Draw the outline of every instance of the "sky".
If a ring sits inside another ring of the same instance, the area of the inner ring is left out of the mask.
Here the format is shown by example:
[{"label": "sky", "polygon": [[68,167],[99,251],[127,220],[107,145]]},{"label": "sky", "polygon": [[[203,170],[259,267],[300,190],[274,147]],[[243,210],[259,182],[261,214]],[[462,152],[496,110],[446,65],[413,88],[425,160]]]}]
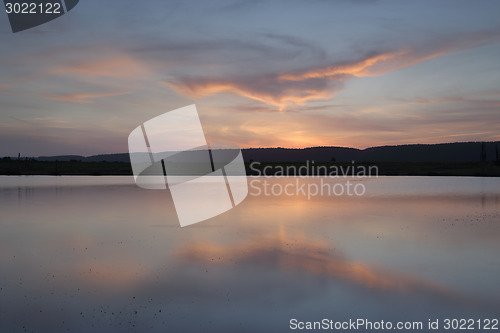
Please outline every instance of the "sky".
[{"label": "sky", "polygon": [[15,34],[11,32],[6,12],[0,10],[0,156],[39,156],[69,154],[88,155],[127,152],[127,136],[137,126],[159,114],[195,103],[208,141],[236,143],[241,147],[283,147],[342,146],[360,148],[384,145],[500,140],[500,1],[415,1],[331,0],[177,1],[82,0],[72,11],[46,24]]}]

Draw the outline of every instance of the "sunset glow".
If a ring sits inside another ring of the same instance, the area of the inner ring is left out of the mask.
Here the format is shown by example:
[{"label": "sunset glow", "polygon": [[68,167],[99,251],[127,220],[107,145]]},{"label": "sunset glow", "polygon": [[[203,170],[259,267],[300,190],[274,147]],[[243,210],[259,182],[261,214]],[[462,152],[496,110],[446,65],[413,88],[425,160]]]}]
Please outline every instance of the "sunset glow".
[{"label": "sunset glow", "polygon": [[[500,97],[500,81],[498,55],[500,43],[496,2],[454,4],[446,2],[429,6],[425,3],[391,5],[378,2],[319,2],[314,4],[269,2],[239,6],[218,1],[207,3],[157,4],[154,19],[120,2],[113,10],[113,15],[95,16],[95,3],[88,3],[60,19],[17,34],[11,34],[5,24],[0,39],[3,46],[0,58],[0,139],[11,144],[1,146],[0,155],[39,155],[125,153],[128,133],[139,124],[167,111],[191,104],[197,105],[209,142],[232,142],[242,147],[280,147],[341,146],[360,148],[382,145],[498,140]],[[124,23],[142,21],[140,26]],[[50,36],[40,42],[39,34]],[[102,5],[110,10],[114,2]],[[68,128],[77,129],[69,135]]]}]

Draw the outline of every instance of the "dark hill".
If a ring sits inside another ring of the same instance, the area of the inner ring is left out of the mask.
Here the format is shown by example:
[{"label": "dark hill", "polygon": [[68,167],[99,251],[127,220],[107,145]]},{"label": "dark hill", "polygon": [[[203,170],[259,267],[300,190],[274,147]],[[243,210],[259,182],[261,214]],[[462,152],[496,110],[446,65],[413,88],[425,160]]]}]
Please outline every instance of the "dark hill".
[{"label": "dark hill", "polygon": [[[485,161],[497,161],[497,152],[500,148],[500,142],[474,142],[431,144],[420,144],[372,147],[362,150],[354,148],[336,147],[316,147],[300,149],[279,148],[251,148],[242,150],[245,162],[257,161],[264,162],[301,162],[305,161],[326,162],[336,161],[341,162],[348,162],[353,161],[362,162],[481,162],[482,148],[484,144]],[[122,162],[129,163],[130,159],[127,153],[121,154],[110,154],[96,155],[87,157],[75,155],[71,155],[44,157],[37,157],[38,161],[61,161],[104,162]]]}]

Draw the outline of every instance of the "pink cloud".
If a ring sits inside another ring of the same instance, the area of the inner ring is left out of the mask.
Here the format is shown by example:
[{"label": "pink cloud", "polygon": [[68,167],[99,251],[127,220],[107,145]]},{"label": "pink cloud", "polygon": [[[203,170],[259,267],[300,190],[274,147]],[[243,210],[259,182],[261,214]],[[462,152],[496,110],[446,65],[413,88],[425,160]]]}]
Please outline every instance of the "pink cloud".
[{"label": "pink cloud", "polygon": [[483,45],[499,38],[500,34],[495,32],[475,33],[442,40],[436,40],[425,45],[374,53],[352,62],[334,63],[324,66],[313,67],[301,70],[279,73],[250,76],[218,77],[204,77],[182,76],[165,83],[179,93],[194,98],[213,95],[220,93],[231,93],[259,101],[277,107],[281,110],[293,105],[303,105],[310,101],[330,98],[337,92],[342,89],[345,81],[356,77],[379,76],[392,71],[415,65],[428,60],[469,48]]},{"label": "pink cloud", "polygon": [[124,95],[129,92],[111,92],[109,93],[87,93],[65,94],[55,94],[47,95],[46,98],[51,100],[68,102],[79,103],[89,103],[95,99],[115,96]]}]

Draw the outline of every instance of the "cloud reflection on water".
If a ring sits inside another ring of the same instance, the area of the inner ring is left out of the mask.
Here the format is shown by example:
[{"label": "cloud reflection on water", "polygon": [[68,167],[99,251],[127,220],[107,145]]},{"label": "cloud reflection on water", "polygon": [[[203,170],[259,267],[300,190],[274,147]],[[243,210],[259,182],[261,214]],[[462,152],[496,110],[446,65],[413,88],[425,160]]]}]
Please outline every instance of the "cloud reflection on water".
[{"label": "cloud reflection on water", "polygon": [[[23,325],[32,330],[52,332],[70,329],[81,332],[188,331],[223,332],[288,331],[287,323],[292,315],[307,320],[320,319],[324,316],[339,320],[362,316],[377,320],[413,319],[418,320],[449,315],[480,317],[495,315],[500,310],[498,245],[500,221],[498,193],[489,188],[471,187],[467,184],[479,184],[484,180],[456,179],[458,188],[475,188],[468,192],[459,191],[415,193],[413,185],[404,195],[404,187],[412,182],[433,184],[441,182],[441,189],[450,189],[448,180],[423,177],[415,180],[384,178],[366,182],[371,195],[363,198],[319,197],[309,201],[299,197],[249,197],[240,207],[209,221],[187,228],[180,229],[167,194],[140,190],[133,186],[113,183],[106,186],[49,186],[0,189],[0,254],[0,322],[6,331],[22,330]],[[388,185],[393,186],[404,184],[399,195],[380,194]],[[497,180],[489,180],[486,185],[495,188]]]}]

